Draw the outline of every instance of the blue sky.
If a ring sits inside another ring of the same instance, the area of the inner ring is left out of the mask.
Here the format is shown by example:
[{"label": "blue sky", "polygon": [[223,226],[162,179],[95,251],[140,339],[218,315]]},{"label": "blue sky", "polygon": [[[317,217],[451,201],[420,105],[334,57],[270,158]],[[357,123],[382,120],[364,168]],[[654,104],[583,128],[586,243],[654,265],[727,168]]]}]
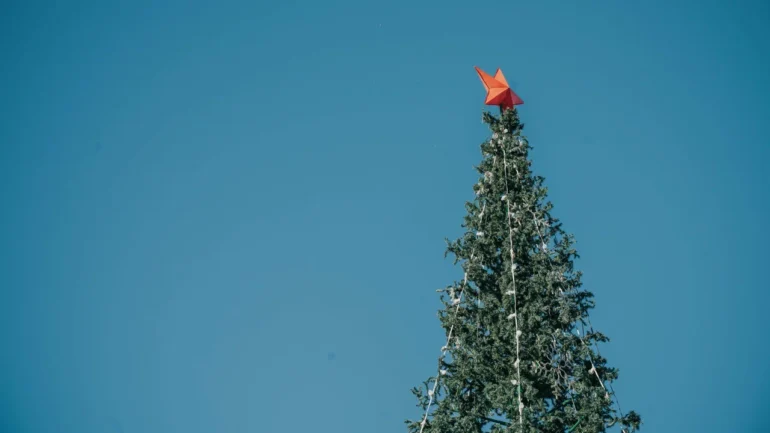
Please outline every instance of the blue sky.
[{"label": "blue sky", "polygon": [[444,238],[460,236],[464,202],[471,199],[479,148],[488,133],[480,121],[484,92],[472,66],[502,70],[525,103],[521,108],[537,174],[545,175],[555,214],[577,238],[585,285],[598,299],[592,322],[613,339],[601,351],[622,374],[615,387],[623,407],[641,412],[647,432],[766,432],[770,359],[765,311],[770,300],[766,276],[770,177],[766,173],[769,140],[770,4],[758,1],[557,2],[392,1],[182,2],[14,2],[0,14],[0,200],[0,428],[3,432],[404,432],[403,419],[420,416],[409,389],[433,374],[443,337],[435,313],[440,306],[435,290],[461,277],[444,255]]}]

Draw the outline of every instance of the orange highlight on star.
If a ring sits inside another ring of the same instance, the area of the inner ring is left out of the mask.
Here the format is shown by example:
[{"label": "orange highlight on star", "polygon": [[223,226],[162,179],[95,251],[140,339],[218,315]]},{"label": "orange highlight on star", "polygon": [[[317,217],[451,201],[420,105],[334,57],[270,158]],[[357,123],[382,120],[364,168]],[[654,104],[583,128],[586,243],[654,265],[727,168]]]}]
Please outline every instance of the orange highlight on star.
[{"label": "orange highlight on star", "polygon": [[500,68],[498,68],[494,77],[488,74],[477,67],[475,68],[487,92],[485,103],[487,105],[494,105],[499,106],[503,109],[508,108],[512,108],[516,105],[520,105],[524,103],[518,95],[511,90]]}]

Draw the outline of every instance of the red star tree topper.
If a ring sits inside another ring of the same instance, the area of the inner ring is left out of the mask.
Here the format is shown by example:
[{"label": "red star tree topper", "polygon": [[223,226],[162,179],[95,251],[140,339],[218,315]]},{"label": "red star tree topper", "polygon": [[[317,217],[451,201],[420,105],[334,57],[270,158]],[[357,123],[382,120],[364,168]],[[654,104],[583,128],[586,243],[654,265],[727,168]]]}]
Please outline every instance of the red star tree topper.
[{"label": "red star tree topper", "polygon": [[477,67],[475,68],[487,92],[485,104],[490,105],[495,105],[500,107],[501,111],[507,108],[514,108],[515,105],[520,105],[524,103],[518,95],[511,90],[500,68],[498,68],[494,77],[488,74]]}]

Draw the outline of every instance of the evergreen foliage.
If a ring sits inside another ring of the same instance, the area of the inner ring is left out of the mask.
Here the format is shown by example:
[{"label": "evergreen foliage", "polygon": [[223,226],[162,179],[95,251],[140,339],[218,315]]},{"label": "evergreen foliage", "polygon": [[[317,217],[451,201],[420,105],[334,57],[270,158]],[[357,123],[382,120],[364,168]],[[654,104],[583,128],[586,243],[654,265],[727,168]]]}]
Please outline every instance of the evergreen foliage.
[{"label": "evergreen foliage", "polygon": [[525,433],[604,432],[615,424],[628,432],[637,431],[642,421],[634,411],[622,414],[616,408],[611,384],[619,375],[598,352],[597,343],[609,341],[606,336],[592,328],[587,315],[594,305],[593,294],[581,288],[581,272],[575,270],[573,262],[578,256],[572,236],[564,232],[558,219],[552,216],[543,177],[533,175],[528,154],[530,149],[516,110],[508,109],[498,117],[485,111],[483,119],[491,128],[492,138],[481,145],[483,160],[477,168],[481,176],[474,188],[476,199],[466,204],[467,214],[464,219],[465,236],[448,243],[447,253],[455,256],[455,263],[461,262],[466,278],[438,291],[446,307],[438,313],[441,324],[450,338],[439,359],[438,386],[434,376],[412,390],[424,412],[429,411],[430,417],[406,421],[410,433],[453,433],[518,432]]}]

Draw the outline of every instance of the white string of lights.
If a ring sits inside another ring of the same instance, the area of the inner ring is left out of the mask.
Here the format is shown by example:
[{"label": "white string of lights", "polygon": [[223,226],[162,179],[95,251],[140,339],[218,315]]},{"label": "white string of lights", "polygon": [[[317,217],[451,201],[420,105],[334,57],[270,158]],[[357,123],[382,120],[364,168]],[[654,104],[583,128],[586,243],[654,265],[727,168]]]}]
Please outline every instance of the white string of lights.
[{"label": "white string of lights", "polygon": [[[605,387],[606,396],[608,399],[610,395],[613,397],[616,404],[620,413],[621,417],[625,417],[623,412],[618,398],[612,386],[612,382],[608,382],[609,392],[607,392]],[[593,340],[593,345],[596,349],[598,357],[601,357],[601,355],[599,347],[595,340]],[[592,367],[598,378],[604,388],[604,382],[598,375],[592,361],[591,362]],[[586,319],[590,328],[593,329],[589,316]],[[585,331],[581,322],[581,327],[583,330],[582,334],[585,335]],[[584,340],[580,339],[582,340],[584,345],[586,344]],[[622,430],[625,432],[625,429]]]},{"label": "white string of lights", "polygon": [[[455,308],[453,314],[453,320],[447,335],[447,342],[441,349],[441,354],[439,358],[439,374],[435,377],[433,388],[428,391],[429,400],[422,420],[420,424],[420,433],[422,433],[427,423],[427,421],[439,384],[439,378],[447,374],[447,371],[441,367],[441,362],[444,358],[448,350],[450,345],[455,323],[454,319],[458,313],[464,292],[468,285],[468,271],[465,269],[463,283],[460,289],[459,297],[450,296],[452,299],[452,304]],[[486,205],[484,204],[478,218],[483,219]],[[475,251],[471,251],[470,262],[471,265],[475,257]],[[483,232],[478,232],[475,234],[479,237],[483,236]]]},{"label": "white string of lights", "polygon": [[[511,247],[512,276],[514,279],[514,289],[511,293],[514,297],[514,314],[511,316],[515,319],[516,327],[517,359],[515,364],[517,368],[519,395],[520,425],[523,420],[523,404],[521,400],[519,360],[519,337],[521,333],[518,329],[516,310],[516,305],[515,272],[516,266],[513,262],[514,255],[512,243],[512,236],[513,230],[511,220],[510,202],[507,202],[508,206],[509,239]],[[535,213],[532,212],[535,227],[541,242],[540,248],[547,257],[550,263],[552,259],[548,253],[548,245],[540,229],[539,222]],[[591,358],[589,361],[591,365],[589,373],[596,376],[605,392],[605,397],[610,399],[610,395]],[[506,192],[508,192],[507,185],[507,156],[503,148],[506,179]],[[622,411],[617,396],[613,391],[612,393],[622,417]],[[586,345],[585,340],[584,334],[579,337],[582,344]],[[549,225],[545,221],[544,225]],[[518,176],[518,168],[516,171]]]},{"label": "white string of lights", "polygon": [[[624,415],[620,405],[619,400],[610,382],[609,386],[610,388],[609,392],[605,385],[604,381],[599,374],[593,361],[593,357],[588,356],[591,367],[589,370],[589,374],[595,375],[605,393],[605,397],[609,400],[613,399],[620,413],[622,418]],[[537,232],[541,242],[541,247],[544,253],[546,253],[549,262],[553,265],[551,256],[547,252],[547,243],[543,235],[540,231],[538,218],[534,211],[532,212],[533,218]],[[581,320],[581,326],[582,332],[580,332],[579,339],[584,346],[588,346],[585,340],[585,330]],[[598,345],[594,340],[593,344],[596,349],[599,356],[601,356]],[[591,328],[593,328],[590,322],[590,318],[586,317]],[[547,221],[542,223],[547,226]],[[560,287],[559,289],[561,293],[563,293]]]},{"label": "white string of lights", "polygon": [[[508,318],[514,320],[515,329],[516,357],[514,364],[516,369],[517,379],[513,382],[516,386],[518,403],[519,417],[519,425],[523,432],[523,412],[524,406],[521,395],[520,345],[520,336],[523,334],[518,325],[517,306],[517,297],[515,273],[516,268],[515,259],[515,254],[513,246],[513,224],[511,220],[511,204],[508,198],[510,194],[508,186],[508,171],[507,154],[501,140],[501,145],[504,158],[504,169],[505,177],[504,182],[506,186],[506,195],[502,197],[506,203],[509,234],[510,259],[511,265],[512,291],[508,293],[513,297],[514,312]],[[503,131],[507,133],[507,129]]]},{"label": "white string of lights", "polygon": [[[517,385],[517,392],[519,415],[519,423],[523,428],[523,410],[524,406],[521,397],[521,380],[519,355],[520,351],[519,337],[521,336],[521,332],[518,327],[515,280],[515,272],[516,266],[514,262],[515,256],[513,248],[513,226],[511,220],[511,214],[510,201],[506,200],[509,195],[508,185],[507,156],[504,147],[503,149],[504,159],[504,166],[506,189],[506,194],[501,199],[506,201],[507,209],[507,216],[509,227],[509,239],[511,262],[511,271],[513,282],[513,290],[506,293],[513,296],[514,300],[514,313],[507,317],[513,319],[515,324],[516,346],[516,360],[514,364],[517,370],[517,379],[513,381],[513,385]],[[420,433],[423,433],[433,402],[436,397],[440,377],[446,374],[446,370],[439,366],[439,372],[434,381],[433,388],[428,391],[429,400],[422,420],[420,424]],[[453,298],[452,305],[455,305],[454,316],[456,316],[459,309],[459,305],[465,289],[467,286],[468,274],[467,269],[464,273],[464,278],[458,298]],[[446,354],[451,340],[454,328],[454,320],[448,332],[446,345],[442,347],[441,355],[439,358],[439,364]],[[486,208],[486,204],[484,204],[481,211],[478,216],[482,221]],[[485,173],[485,180],[492,181],[491,173]],[[477,230],[476,237],[483,237],[485,232]],[[483,184],[478,190],[477,194],[484,193]],[[471,252],[471,262],[473,261],[475,252]],[[497,158],[493,156],[493,163],[496,163]]]},{"label": "white string of lights", "polygon": [[[434,381],[434,385],[432,389],[428,391],[429,399],[423,419],[420,424],[420,433],[422,433],[426,424],[430,409],[432,406],[439,382],[439,377],[446,374],[446,370],[441,367],[441,362],[446,354],[450,345],[454,327],[454,319],[447,335],[447,342],[441,349],[441,354],[439,358],[439,372]],[[464,281],[459,294],[457,301],[461,301],[467,281],[467,271],[465,271]],[[460,306],[460,302],[455,302],[454,298],[451,304],[455,306],[454,314],[455,318]],[[472,255],[470,259],[474,259]]]}]

